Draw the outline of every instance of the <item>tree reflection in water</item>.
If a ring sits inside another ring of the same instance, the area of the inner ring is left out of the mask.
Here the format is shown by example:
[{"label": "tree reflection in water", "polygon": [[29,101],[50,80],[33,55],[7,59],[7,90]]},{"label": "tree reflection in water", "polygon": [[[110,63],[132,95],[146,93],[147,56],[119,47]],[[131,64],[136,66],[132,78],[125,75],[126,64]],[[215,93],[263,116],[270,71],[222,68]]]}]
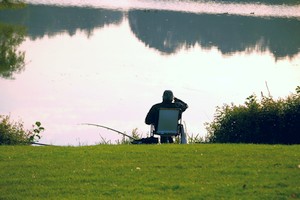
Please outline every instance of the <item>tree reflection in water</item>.
[{"label": "tree reflection in water", "polygon": [[249,52],[253,51],[264,52],[268,50],[273,54],[276,60],[287,57],[292,58],[299,53],[300,37],[300,24],[298,19],[274,18],[266,18],[239,16],[223,14],[218,15],[210,14],[199,14],[175,12],[171,11],[147,12],[137,10],[135,11],[130,11],[128,15],[130,26],[134,34],[149,47],[157,49],[166,54],[171,54],[176,52],[182,48],[191,48],[197,44],[205,49],[216,47],[225,55],[241,52]]},{"label": "tree reflection in water", "polygon": [[25,67],[24,60],[25,56],[25,52],[20,51],[18,50],[18,46],[24,41],[25,37],[26,30],[25,27],[0,23],[0,77],[8,79],[13,79],[13,74],[21,72],[24,68]]},{"label": "tree reflection in water", "polygon": [[104,28],[105,26],[113,24],[118,25],[127,19],[130,27],[135,36],[147,46],[155,49],[164,54],[173,54],[183,48],[189,49],[199,44],[203,49],[209,49],[215,47],[224,55],[229,55],[240,52],[262,52],[270,51],[276,60],[280,59],[293,58],[299,53],[300,37],[300,27],[299,18],[264,17],[246,16],[223,14],[201,14],[159,10],[133,10],[125,11],[106,9],[78,7],[67,7],[36,5],[28,5],[28,8],[15,11],[4,11],[0,13],[1,20],[7,23],[18,24],[22,24],[28,28],[28,37],[33,40],[44,37],[45,35],[52,36],[66,32],[73,36],[77,30],[84,31],[88,38],[96,28]]}]

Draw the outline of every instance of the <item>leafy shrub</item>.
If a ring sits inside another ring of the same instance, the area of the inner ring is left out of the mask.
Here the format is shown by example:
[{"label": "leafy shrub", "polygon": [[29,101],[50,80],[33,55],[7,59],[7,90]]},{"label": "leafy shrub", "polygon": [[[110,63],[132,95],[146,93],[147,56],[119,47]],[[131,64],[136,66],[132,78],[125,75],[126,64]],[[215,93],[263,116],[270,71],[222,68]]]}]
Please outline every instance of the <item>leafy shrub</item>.
[{"label": "leafy shrub", "polygon": [[24,127],[23,122],[20,121],[16,122],[11,121],[9,116],[6,116],[0,115],[0,145],[23,145],[30,144],[33,142],[37,142],[40,137],[40,133],[45,129],[41,126],[41,122],[36,122],[33,126],[32,130],[25,130]]},{"label": "leafy shrub", "polygon": [[257,143],[274,144],[278,143],[283,144],[300,144],[300,87],[298,86],[296,90],[296,94],[291,94],[285,99],[274,100],[271,96],[267,97],[263,96],[260,102],[258,101],[256,96],[254,95],[249,96],[246,100],[245,105],[241,105],[237,106],[233,104],[229,105],[226,104],[222,107],[217,107],[213,122],[205,124],[208,132],[208,139],[210,142],[233,143]]}]

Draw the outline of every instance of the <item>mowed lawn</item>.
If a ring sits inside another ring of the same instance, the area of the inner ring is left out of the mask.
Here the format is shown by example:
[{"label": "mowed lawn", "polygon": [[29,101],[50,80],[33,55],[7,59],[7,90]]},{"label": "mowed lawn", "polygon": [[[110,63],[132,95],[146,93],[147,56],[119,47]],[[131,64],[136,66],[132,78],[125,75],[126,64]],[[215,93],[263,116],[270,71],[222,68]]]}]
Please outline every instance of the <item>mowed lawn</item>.
[{"label": "mowed lawn", "polygon": [[46,147],[28,146],[0,146],[0,199],[142,199],[300,199],[300,145],[256,145],[234,144],[199,144],[189,145],[168,144],[164,145],[108,145],[73,147],[56,147],[50,146]]}]

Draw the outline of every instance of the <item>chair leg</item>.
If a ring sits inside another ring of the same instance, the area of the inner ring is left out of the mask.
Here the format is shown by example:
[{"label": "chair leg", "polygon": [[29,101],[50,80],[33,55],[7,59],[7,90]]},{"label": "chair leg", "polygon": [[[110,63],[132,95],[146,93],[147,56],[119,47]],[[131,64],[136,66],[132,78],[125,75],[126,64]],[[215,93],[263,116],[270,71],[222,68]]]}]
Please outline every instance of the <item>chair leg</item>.
[{"label": "chair leg", "polygon": [[168,143],[174,143],[173,137],[171,136],[169,136],[168,139]]},{"label": "chair leg", "polygon": [[154,125],[151,124],[150,127],[150,137],[153,136],[154,136]]},{"label": "chair leg", "polygon": [[187,137],[185,131],[182,124],[181,126],[180,124],[180,139],[181,139],[180,143],[183,144],[187,144]]},{"label": "chair leg", "polygon": [[160,142],[161,144],[166,143],[168,143],[168,137],[166,136],[160,136]]}]

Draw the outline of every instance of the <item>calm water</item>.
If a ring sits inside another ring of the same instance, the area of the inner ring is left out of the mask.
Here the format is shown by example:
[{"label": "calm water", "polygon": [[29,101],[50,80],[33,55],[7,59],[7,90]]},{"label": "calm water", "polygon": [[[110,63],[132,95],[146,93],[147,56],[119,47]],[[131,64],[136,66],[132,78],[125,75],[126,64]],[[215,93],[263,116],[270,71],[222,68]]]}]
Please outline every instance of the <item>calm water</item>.
[{"label": "calm water", "polygon": [[288,96],[300,83],[300,6],[281,6],[258,4],[225,4],[209,2],[169,1],[114,0],[60,1],[26,1],[32,4],[23,10],[0,11],[0,24],[7,24],[17,30],[25,30],[25,36],[16,30],[15,34],[25,40],[15,45],[15,52],[25,52],[24,67],[0,69],[0,114],[10,115],[14,119],[22,119],[28,129],[38,119],[46,129],[40,142],[62,145],[94,144],[104,139],[112,142],[121,138],[113,132],[100,128],[78,125],[82,123],[95,123],[105,125],[123,132],[130,133],[136,127],[145,137],[150,128],[144,124],[145,115],[153,104],[161,101],[162,92],[166,89],[171,89],[177,97],[187,102],[190,106],[183,116],[189,135],[206,134],[203,123],[212,121],[216,106],[221,106],[225,103],[243,104],[246,98],[254,93],[260,96],[262,92],[268,94],[266,81],[272,95],[276,98]]}]

